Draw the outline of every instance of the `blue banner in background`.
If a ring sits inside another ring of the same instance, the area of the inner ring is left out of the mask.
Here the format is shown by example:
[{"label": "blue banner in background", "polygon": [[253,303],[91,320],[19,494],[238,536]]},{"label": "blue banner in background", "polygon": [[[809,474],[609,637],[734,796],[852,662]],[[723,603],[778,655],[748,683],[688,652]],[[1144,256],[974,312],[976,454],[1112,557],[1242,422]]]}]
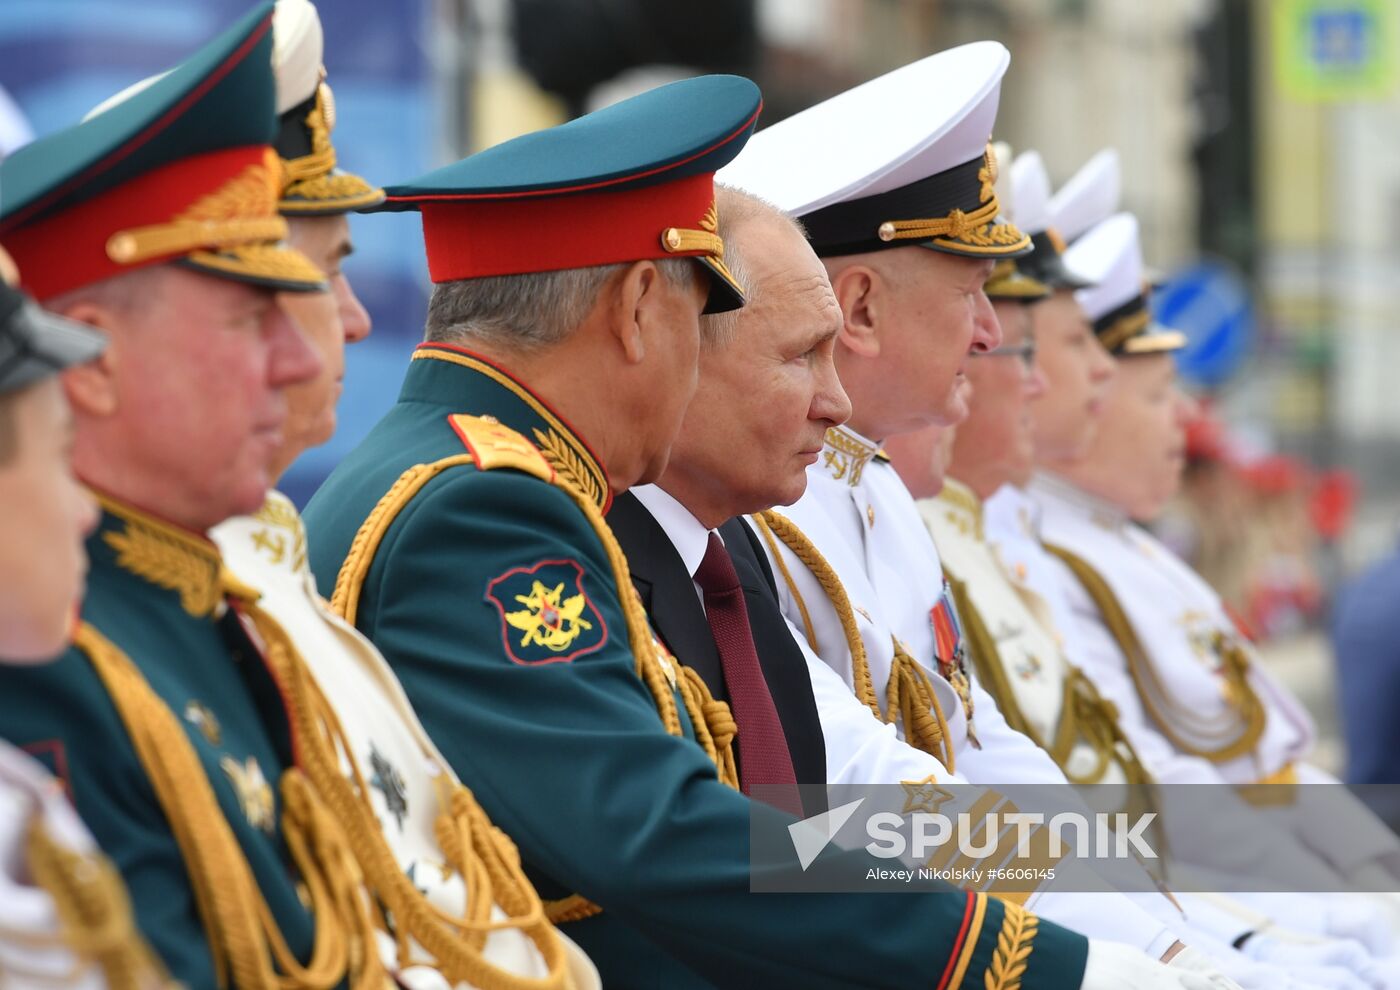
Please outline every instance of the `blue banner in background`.
[{"label": "blue banner in background", "polygon": [[[251,8],[247,0],[6,0],[0,6],[0,80],[39,137],[74,123],[98,103],[135,82],[175,64]],[[411,178],[433,166],[434,130],[440,113],[425,45],[432,34],[432,0],[322,0],[318,5],[326,39],[326,65],[337,103],[336,147],[343,166],[380,185]],[[418,215],[406,213],[351,217],[355,253],[344,269],[374,321],[372,337],[348,349],[346,385],[334,440],[302,456],[279,486],[302,505],[334,466],[394,402],[411,350],[420,338],[429,290]]]}]

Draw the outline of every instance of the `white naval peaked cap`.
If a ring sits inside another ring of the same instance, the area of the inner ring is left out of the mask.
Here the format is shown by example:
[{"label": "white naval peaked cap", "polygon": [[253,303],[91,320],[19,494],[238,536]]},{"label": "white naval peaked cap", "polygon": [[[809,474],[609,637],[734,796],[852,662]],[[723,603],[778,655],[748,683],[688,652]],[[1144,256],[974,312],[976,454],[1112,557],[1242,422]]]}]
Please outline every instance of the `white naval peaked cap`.
[{"label": "white naval peaked cap", "polygon": [[1012,194],[1011,207],[1008,212],[1012,219],[1020,229],[1032,236],[1046,230],[1051,226],[1050,213],[1051,188],[1049,176],[1039,151],[1029,150],[1017,156],[1008,169]]},{"label": "white naval peaked cap", "polygon": [[279,201],[279,211],[286,216],[320,216],[339,215],[382,203],[385,194],[359,176],[339,170],[331,135],[336,123],[335,101],[325,78],[323,28],[316,6],[309,0],[276,0],[273,18],[274,41],[272,63],[276,81],[276,108],[280,123],[274,145],[282,161],[284,185]]},{"label": "white naval peaked cap", "polygon": [[1149,288],[1146,282],[1138,221],[1131,213],[1117,213],[1097,225],[1069,247],[1064,256],[1066,264],[1094,282],[1092,286],[1076,291],[1075,298],[1091,322],[1100,341],[1109,352],[1116,355],[1145,353],[1179,349],[1186,341],[1184,335],[1153,325],[1149,307]]},{"label": "white naval peaked cap", "polygon": [[1063,260],[1064,241],[1051,222],[1051,189],[1049,175],[1038,151],[1029,150],[1017,157],[1007,170],[1012,191],[1009,214],[1016,225],[1031,238],[1032,252],[1017,262],[1020,270],[1054,289],[1078,289],[1089,285],[1090,281],[1068,267]]},{"label": "white naval peaked cap", "polygon": [[1049,203],[1049,226],[1056,230],[1065,243],[1071,244],[1089,230],[1112,215],[1120,208],[1121,190],[1121,169],[1117,150],[1106,148],[1093,155],[1065,185],[1054,194]]},{"label": "white naval peaked cap", "polygon": [[277,87],[276,111],[279,116],[311,98],[315,94],[323,74],[324,41],[322,25],[316,8],[309,0],[277,0],[274,10],[273,30],[274,34],[273,62]]},{"label": "white naval peaked cap", "polygon": [[986,154],[999,103],[1000,85],[1011,56],[1002,44],[985,40],[937,53],[873,79],[757,132],[736,159],[716,174],[716,181],[753,193],[804,219],[818,254],[836,254],[917,245],[980,257],[1014,255],[1027,249],[1026,237],[999,218],[994,190],[995,166]]},{"label": "white naval peaked cap", "polygon": [[1065,255],[1066,262],[1079,272],[1095,281],[1094,285],[1077,291],[1074,296],[1089,319],[1095,321],[1141,294],[1143,287],[1143,264],[1140,245],[1138,221],[1133,214],[1117,213],[1100,223],[1068,248]]}]

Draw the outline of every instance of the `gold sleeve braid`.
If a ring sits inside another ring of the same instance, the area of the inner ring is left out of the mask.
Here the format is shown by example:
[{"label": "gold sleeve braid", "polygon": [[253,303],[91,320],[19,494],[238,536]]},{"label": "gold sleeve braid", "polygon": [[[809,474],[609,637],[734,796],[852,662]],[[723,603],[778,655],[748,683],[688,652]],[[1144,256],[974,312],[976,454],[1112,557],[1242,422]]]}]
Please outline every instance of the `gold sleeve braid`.
[{"label": "gold sleeve braid", "polygon": [[[163,965],[136,929],[125,885],[112,863],[100,853],[83,853],[64,847],[51,837],[37,814],[30,822],[25,841],[25,862],[34,880],[53,900],[61,931],[51,941],[70,950],[81,963],[99,966],[108,990],[173,990],[177,985],[170,978]],[[5,974],[0,972],[0,984],[5,983]],[[0,935],[9,935],[0,928]]]},{"label": "gold sleeve braid", "polygon": [[[251,599],[242,604],[263,642],[267,656],[288,696],[303,769],[333,817],[343,825],[350,846],[383,913],[391,919],[401,967],[412,965],[410,938],[423,947],[450,985],[466,982],[480,990],[567,990],[571,985],[564,947],[521,867],[518,851],[505,834],[492,825],[470,791],[459,783],[444,785],[435,832],[446,863],[462,878],[468,899],[464,916],[453,916],[428,902],[405,873],[386,841],[367,797],[369,790],[337,715],[285,631]],[[519,929],[539,951],[549,970],[545,978],[522,977],[493,965],[482,954],[488,934],[510,928]],[[492,920],[492,907],[498,905],[508,917]],[[350,780],[341,771],[340,756],[351,766]]]},{"label": "gold sleeve braid", "polygon": [[377,952],[371,909],[364,894],[360,872],[339,825],[300,770],[287,770],[279,784],[283,805],[282,832],[294,862],[309,891],[315,934],[312,961],[304,967],[289,950],[185,731],[129,658],[86,622],[75,635],[75,644],[88,657],[116,706],[179,845],[206,934],[218,985],[239,990],[330,990],[348,979],[351,990],[378,990],[391,985]]},{"label": "gold sleeve braid", "polygon": [[1136,633],[1121,604],[1107,583],[1087,561],[1065,548],[1046,544],[1046,549],[1064,562],[1091,598],[1124,656],[1137,691],[1146,711],[1160,731],[1181,751],[1217,763],[1223,763],[1252,752],[1264,732],[1267,710],[1249,682],[1249,661],[1243,650],[1231,643],[1223,651],[1224,675],[1232,701],[1243,721],[1243,727],[1235,738],[1214,749],[1200,746],[1182,737],[1176,726],[1177,718],[1190,715],[1171,696]]},{"label": "gold sleeve braid", "polygon": [[[675,696],[679,692],[698,741],[714,765],[721,782],[737,790],[739,785],[732,744],[736,728],[727,704],[713,698],[703,681],[681,664],[673,692],[671,678],[661,658],[644,609],[633,586],[626,557],[592,498],[558,472],[551,476],[536,475],[566,493],[584,515],[603,546],[608,559],[627,627],[637,675],[647,687],[667,733],[674,736],[684,735]],[[475,461],[471,454],[462,454],[408,469],[378,502],[357,533],[337,578],[331,607],[348,621],[354,623],[360,593],[380,543],[398,514],[428,481],[447,468]],[[585,919],[603,910],[577,893],[543,903],[549,919],[556,924]],[[509,466],[527,470],[522,464],[513,463]]]},{"label": "gold sleeve braid", "polygon": [[[955,771],[955,756],[950,732],[928,672],[904,650],[897,640],[893,640],[893,661],[886,691],[887,709],[882,709],[876,694],[866,652],[849,598],[839,577],[814,544],[792,521],[771,509],[753,517],[766,541],[777,539],[795,555],[818,581],[836,612],[844,632],[851,658],[855,694],[881,721],[893,724],[898,719],[902,720],[909,743],[938,759],[950,773]],[[798,594],[790,574],[783,566],[782,571],[794,595]]]}]

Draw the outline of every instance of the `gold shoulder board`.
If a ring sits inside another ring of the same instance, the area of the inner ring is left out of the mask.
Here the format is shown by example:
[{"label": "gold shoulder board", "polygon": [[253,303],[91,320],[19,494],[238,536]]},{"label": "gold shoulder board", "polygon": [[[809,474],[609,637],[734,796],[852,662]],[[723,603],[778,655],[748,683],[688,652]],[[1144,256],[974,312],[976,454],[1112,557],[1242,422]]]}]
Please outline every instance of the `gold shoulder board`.
[{"label": "gold shoulder board", "polygon": [[549,482],[554,480],[554,470],[536,447],[521,434],[502,424],[493,417],[458,414],[449,417],[450,423],[472,456],[480,470],[490,470],[500,468],[512,468]]}]

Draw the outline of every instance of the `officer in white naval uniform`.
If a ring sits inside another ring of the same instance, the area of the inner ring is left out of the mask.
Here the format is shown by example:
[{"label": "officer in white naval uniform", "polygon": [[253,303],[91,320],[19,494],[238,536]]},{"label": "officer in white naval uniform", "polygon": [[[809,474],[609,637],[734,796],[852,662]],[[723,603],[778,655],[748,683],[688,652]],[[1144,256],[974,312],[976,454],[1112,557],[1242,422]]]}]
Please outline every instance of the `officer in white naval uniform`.
[{"label": "officer in white naval uniform", "polygon": [[[985,525],[1000,557],[1026,593],[1045,604],[1065,642],[1067,654],[1080,663],[1103,694],[1113,700],[1123,726],[1152,775],[1163,783],[1219,781],[1204,760],[1176,752],[1156,734],[1136,729],[1145,716],[1131,681],[1120,662],[1105,669],[1093,659],[1092,638],[1074,617],[1067,590],[1083,596],[1083,589],[1067,578],[1060,563],[1050,558],[1039,542],[1040,508],[1015,486],[1006,486],[987,503]],[[1048,403],[1058,406],[1036,432],[1038,460],[1071,465],[1082,458],[1092,438],[1098,405],[1094,380],[1082,372],[1096,360],[1093,353],[1079,351],[1080,374],[1066,361],[1057,367],[1060,396],[1052,384]],[[1216,870],[1235,868],[1246,875],[1263,863],[1288,863],[1301,885],[1315,883],[1328,890],[1327,867],[1280,829],[1255,822],[1244,835],[1236,825],[1226,834],[1192,844],[1190,856]],[[1070,250],[1070,259],[1081,269],[1104,278],[1105,293],[1084,293],[1092,317],[1114,312],[1141,292],[1141,269],[1130,221],[1117,219]],[[1241,897],[1288,925],[1362,938],[1374,952],[1387,952],[1389,941],[1384,918],[1354,901],[1330,897],[1294,898],[1272,895],[1266,898]],[[1251,815],[1229,791],[1219,796],[1221,822],[1251,821]],[[1291,945],[1269,945],[1266,939],[1250,941],[1248,952],[1258,958],[1297,956],[1301,950]],[[1180,343],[1179,335],[1160,333],[1129,346],[1158,354]],[[1247,930],[1272,924],[1258,913],[1242,913],[1234,902],[1228,908]],[[1066,486],[1048,479],[1037,482],[1037,489],[1060,490]],[[1127,267],[1112,264],[1119,257],[1126,259]],[[1103,245],[1118,245],[1104,254]],[[1116,341],[1121,349],[1128,338]]]},{"label": "officer in white naval uniform", "polygon": [[[1183,404],[1178,401],[1176,422],[1168,418],[1151,444],[1130,433],[1133,421],[1120,415],[1105,424],[1088,456],[1040,479],[1032,487],[1044,514],[1044,541],[1061,548],[1082,592],[1075,612],[1083,617],[1085,637],[1099,631],[1098,643],[1085,643],[1086,650],[1109,655],[1094,665],[1128,673],[1147,726],[1181,752],[1213,765],[1219,779],[1233,784],[1331,782],[1331,778],[1305,763],[1314,732],[1304,708],[1257,664],[1252,649],[1203,580],[1130,519],[1149,517],[1176,487],[1181,460]],[[1097,263],[1109,277],[1097,290],[1085,290],[1082,300],[1107,348],[1119,354],[1120,377],[1131,371],[1137,380],[1115,398],[1126,405],[1135,391],[1172,398],[1170,349],[1181,337],[1146,330],[1149,318],[1139,284],[1141,265],[1134,219],[1124,216],[1112,219],[1071,250],[1085,268]],[[1361,880],[1365,870],[1381,869],[1390,880],[1400,876],[1400,843],[1378,822],[1357,820],[1345,844],[1336,842],[1335,821],[1324,823],[1302,816],[1293,819],[1302,841],[1345,876]],[[1137,449],[1142,455],[1141,471],[1122,471],[1120,449]],[[1136,478],[1137,485],[1105,482],[1104,478]],[[1335,802],[1348,796],[1338,788],[1327,799]]]},{"label": "officer in white naval uniform", "polygon": [[[545,986],[578,990],[601,985],[588,957],[546,920],[538,896],[521,871],[515,847],[489,821],[424,731],[392,670],[374,646],[321,599],[307,563],[305,530],[291,500],[273,490],[259,513],[227,520],[211,532],[231,573],[260,594],[259,605],[278,627],[271,633],[294,659],[288,690],[297,713],[300,763],[344,822],[365,878],[384,905],[393,936],[380,945],[398,980],[413,988]],[[370,329],[368,317],[339,267],[350,250],[347,210],[382,199],[382,192],[338,168],[329,141],[333,105],[322,67],[322,32],[316,9],[306,0],[279,0],[274,19],[276,65],[284,139],[309,124],[312,132],[305,144],[278,142],[286,177],[280,207],[289,220],[289,239],[325,269],[333,291],[292,311],[325,359],[323,377],[291,391],[286,437],[275,459],[278,474],[307,447],[326,441],[334,427],[345,343],[365,339]]]},{"label": "officer in white naval uniform", "polygon": [[[68,462],[71,422],[56,375],[62,368],[94,359],[106,345],[104,336],[86,327],[44,312],[17,289],[18,274],[8,255],[0,248],[0,572],[26,579],[6,588],[0,610],[0,664],[44,663],[67,646],[86,568],[82,542],[96,522],[95,507],[73,477]],[[0,986],[94,989],[107,988],[153,988],[169,984],[161,964],[135,930],[127,890],[112,864],[99,852],[59,783],[37,759],[5,742],[0,742]]]},{"label": "officer in white naval uniform", "polygon": [[[1015,585],[986,539],[982,517],[983,500],[1007,482],[1027,483],[1034,464],[1030,420],[1034,401],[1045,393],[1045,379],[1034,366],[1035,346],[1030,314],[1051,292],[1047,285],[1016,271],[1016,261],[1001,263],[985,287],[1003,332],[1003,344],[994,351],[975,355],[967,373],[972,386],[969,417],[955,429],[950,462],[942,491],[932,498],[920,498],[919,509],[940,552],[976,672],[1009,723],[1051,754],[1072,782],[1090,784],[1146,783],[1148,778],[1113,714],[1081,672],[1067,658],[1052,631],[1045,605]],[[922,495],[906,475],[898,453],[893,463],[917,498]]]},{"label": "officer in white naval uniform", "polygon": [[[721,175],[721,180],[759,194],[799,215],[828,270],[845,322],[838,345],[838,367],[855,409],[850,426],[829,430],[820,460],[808,470],[808,493],[779,515],[797,530],[796,539],[770,526],[775,570],[785,575],[784,610],[793,624],[863,700],[896,724],[905,737],[975,784],[992,787],[1005,782],[1064,784],[1065,778],[1049,757],[1004,722],[990,698],[967,675],[954,611],[944,592],[937,557],[912,501],[889,464],[872,460],[879,446],[860,432],[883,436],[959,417],[958,369],[970,348],[995,348],[1000,334],[981,289],[995,258],[1023,253],[1029,240],[998,218],[995,163],[986,148],[1009,55],[996,43],[981,43],[945,52],[891,73],[767,129]],[[1123,941],[1160,956],[1180,948],[1167,926],[1123,901],[1109,910],[1089,896],[1053,892],[1056,905],[1029,901],[1038,912],[1090,933]],[[862,136],[814,166],[806,149],[830,134]],[[851,626],[859,633],[852,651],[846,633]]]},{"label": "officer in white naval uniform", "polygon": [[[726,263],[746,287],[751,302],[743,311],[702,318],[704,340],[699,388],[674,446],[668,468],[658,483],[631,490],[616,503],[608,517],[647,591],[642,594],[658,630],[682,656],[692,657],[705,649],[682,612],[704,621],[709,606],[696,578],[719,543],[739,567],[753,554],[753,539],[734,516],[799,499],[807,483],[806,468],[820,451],[824,432],[845,419],[850,407],[836,382],[832,351],[841,316],[820,264],[791,221],[771,207],[721,189],[718,206],[726,224]],[[930,755],[903,743],[808,646],[805,636],[786,624],[768,580],[745,582],[746,611],[755,646],[764,651],[763,672],[775,692],[794,688],[774,681],[808,674],[828,759],[828,781],[861,785],[903,783],[891,812],[908,811],[912,794],[933,783],[961,782]],[[1083,985],[1135,986],[1148,977],[1176,982],[1178,977],[1141,954],[1094,943]],[[951,815],[950,806],[995,796],[965,788],[943,793],[939,811]],[[792,738],[797,726],[812,731],[806,720],[784,717],[783,728],[794,751],[811,740]],[[1002,854],[991,853],[991,864],[969,857],[971,867],[1000,863]],[[886,801],[886,795],[863,790],[864,801]],[[746,745],[744,721],[740,717],[738,746]],[[1017,896],[1015,883],[1004,886],[1004,896]]]},{"label": "officer in white naval uniform", "polygon": [[[943,432],[952,435],[946,481],[935,497],[938,478],[908,469],[909,447],[903,442],[888,445],[895,466],[916,498],[937,545],[954,594],[977,674],[993,694],[1007,720],[1051,753],[1073,782],[1090,784],[1149,783],[1153,780],[1119,726],[1116,712],[1063,650],[1045,601],[1006,565],[985,538],[983,500],[1008,483],[1027,484],[1035,464],[1030,417],[1045,394],[1045,378],[1035,366],[1029,315],[1048,293],[1048,286],[1010,271],[998,271],[985,287],[1003,330],[1003,346],[972,361],[967,372],[972,388],[969,419]],[[1225,947],[1257,926],[1235,902],[1180,895],[1194,934],[1187,940]],[[1138,793],[1135,810],[1158,810],[1167,849],[1189,856],[1202,838],[1196,814],[1183,821],[1150,793]],[[1232,976],[1247,986],[1276,987],[1290,984],[1287,972],[1255,963],[1226,947],[1216,953]],[[1244,865],[1270,849],[1252,833],[1210,837],[1226,863]],[[1309,979],[1310,986],[1347,985],[1351,977],[1343,970]],[[1093,791],[1114,805],[1122,803],[1121,793]]]}]

